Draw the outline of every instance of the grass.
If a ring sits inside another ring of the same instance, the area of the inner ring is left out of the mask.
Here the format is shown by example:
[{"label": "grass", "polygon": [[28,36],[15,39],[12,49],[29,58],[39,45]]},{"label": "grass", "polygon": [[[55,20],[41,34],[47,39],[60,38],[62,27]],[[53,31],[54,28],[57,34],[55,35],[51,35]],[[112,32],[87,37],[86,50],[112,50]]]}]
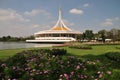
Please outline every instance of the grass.
[{"label": "grass", "polygon": [[86,50],[82,49],[76,49],[67,47],[63,47],[68,51],[69,54],[76,55],[80,55],[81,56],[90,54],[95,55],[99,55],[103,54],[107,52],[111,52],[116,51],[120,52],[120,49],[116,49],[116,47],[120,47],[120,45],[100,45],[96,46],[92,46],[92,49],[88,50],[90,49]]},{"label": "grass", "polygon": [[0,50],[0,59],[1,59],[15,55],[15,54],[24,50],[26,49],[8,49],[6,50]]},{"label": "grass", "polygon": [[[49,49],[43,50],[44,49],[40,50],[32,50],[24,51],[16,55],[11,58],[6,59],[8,60],[2,61],[0,63],[0,70],[2,75],[0,75],[0,80],[4,79],[5,80],[11,79],[30,80],[32,79],[37,80],[62,80],[95,80],[96,78],[102,80],[106,80],[107,76],[111,76],[105,73],[108,72],[112,72],[109,74],[113,73],[111,69],[110,70],[111,65],[109,68],[106,64],[104,69],[103,67],[102,69],[103,65],[102,63],[99,59],[99,62],[95,61],[88,60],[90,61],[88,62],[87,60],[83,60],[73,56],[65,56],[67,55],[59,56],[54,56],[53,54],[49,54],[52,53],[48,51],[57,52],[54,50],[56,49],[47,50]],[[114,72],[114,76],[112,78],[114,79],[112,80],[117,80],[113,78],[116,74]],[[58,49],[55,50],[59,51],[63,49],[58,50]],[[99,77],[99,75],[102,75],[102,77]],[[91,77],[94,76],[94,78]],[[100,74],[97,73],[99,72]],[[46,53],[47,52],[49,53]]]},{"label": "grass", "polygon": [[[109,80],[117,80],[120,78],[117,76],[120,76],[120,69],[119,62],[113,60],[113,61],[108,59],[105,55],[105,53],[110,52],[120,52],[120,45],[99,45],[95,46],[92,46],[92,49],[86,49],[88,50],[82,49],[78,49],[66,47],[55,47],[58,48],[62,48],[66,50],[67,50],[69,56],[70,55],[74,55],[79,57],[79,58],[88,61],[86,60],[90,61],[89,60],[92,62],[93,60],[93,62],[97,60],[100,60],[101,64],[100,62],[101,65],[106,65],[106,67],[111,69],[112,70],[112,74],[110,78],[112,78]],[[15,54],[24,50],[29,50],[40,49],[38,48],[27,48],[25,49],[12,49],[8,50],[10,49],[4,50],[0,50],[0,59],[8,58],[9,57],[15,55]],[[41,49],[45,49],[47,48],[43,48]],[[91,70],[93,69],[92,67]],[[101,80],[103,80],[102,78]]]},{"label": "grass", "polygon": [[[77,49],[66,47],[59,47],[62,48],[66,49],[68,53],[72,55],[77,55],[75,56],[79,55],[77,56],[90,55],[88,54],[95,55],[99,55],[103,54],[107,52],[111,52],[115,51],[120,52],[120,49],[115,48],[118,47],[120,47],[120,45],[99,45],[95,46],[92,46],[92,49],[88,50],[81,49]],[[35,49],[37,48],[27,48],[25,49],[14,49],[0,50],[0,59],[6,58],[14,55],[19,52],[23,51],[24,50]]]},{"label": "grass", "polygon": [[18,53],[24,50],[28,50],[35,49],[40,49],[38,48],[20,48],[16,49],[12,49],[0,50],[0,59],[2,59],[10,57],[16,54],[17,53]]}]

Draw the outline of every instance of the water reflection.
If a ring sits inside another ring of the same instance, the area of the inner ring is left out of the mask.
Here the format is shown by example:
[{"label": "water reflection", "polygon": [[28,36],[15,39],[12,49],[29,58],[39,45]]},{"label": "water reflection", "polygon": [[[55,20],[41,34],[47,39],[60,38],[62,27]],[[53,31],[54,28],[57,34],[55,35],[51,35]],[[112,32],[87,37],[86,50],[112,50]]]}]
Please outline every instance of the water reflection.
[{"label": "water reflection", "polygon": [[32,43],[18,42],[0,42],[0,49],[12,49],[21,48],[25,48],[38,47],[50,47],[54,45],[55,44],[44,44],[36,43]]}]

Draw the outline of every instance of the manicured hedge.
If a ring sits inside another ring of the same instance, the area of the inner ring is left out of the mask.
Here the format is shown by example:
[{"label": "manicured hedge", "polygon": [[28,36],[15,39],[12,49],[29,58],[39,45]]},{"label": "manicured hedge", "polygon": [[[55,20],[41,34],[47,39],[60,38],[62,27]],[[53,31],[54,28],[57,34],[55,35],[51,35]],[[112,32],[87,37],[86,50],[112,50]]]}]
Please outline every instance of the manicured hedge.
[{"label": "manicured hedge", "polygon": [[85,44],[73,44],[69,46],[71,47],[70,48],[83,49],[91,49],[93,48],[89,45]]}]

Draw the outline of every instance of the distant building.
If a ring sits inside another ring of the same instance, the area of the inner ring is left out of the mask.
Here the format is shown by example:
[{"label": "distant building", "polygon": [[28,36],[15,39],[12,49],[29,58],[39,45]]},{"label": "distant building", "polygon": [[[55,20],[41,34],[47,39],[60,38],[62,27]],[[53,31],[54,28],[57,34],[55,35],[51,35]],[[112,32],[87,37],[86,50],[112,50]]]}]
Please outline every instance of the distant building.
[{"label": "distant building", "polygon": [[62,19],[62,12],[60,8],[59,10],[59,15],[57,23],[56,22],[55,26],[48,30],[41,31],[34,33],[35,39],[36,40],[26,40],[26,42],[64,42],[77,41],[77,35],[82,34],[80,32],[71,30],[71,29],[67,27],[64,23]]},{"label": "distant building", "polygon": [[111,39],[105,39],[106,42],[111,42],[113,40]]}]

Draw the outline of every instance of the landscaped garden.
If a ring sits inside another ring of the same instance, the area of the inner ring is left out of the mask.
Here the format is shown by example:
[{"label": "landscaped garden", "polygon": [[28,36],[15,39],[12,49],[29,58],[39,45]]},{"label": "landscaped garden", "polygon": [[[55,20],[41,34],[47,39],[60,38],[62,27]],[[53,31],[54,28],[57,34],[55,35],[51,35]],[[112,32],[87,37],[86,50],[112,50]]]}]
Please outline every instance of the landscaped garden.
[{"label": "landscaped garden", "polygon": [[120,78],[120,45],[99,45],[95,46],[85,45],[77,45],[77,47],[59,47],[35,49],[21,49],[5,50],[1,50],[0,53],[0,79],[7,80],[50,80],[119,80]]}]

